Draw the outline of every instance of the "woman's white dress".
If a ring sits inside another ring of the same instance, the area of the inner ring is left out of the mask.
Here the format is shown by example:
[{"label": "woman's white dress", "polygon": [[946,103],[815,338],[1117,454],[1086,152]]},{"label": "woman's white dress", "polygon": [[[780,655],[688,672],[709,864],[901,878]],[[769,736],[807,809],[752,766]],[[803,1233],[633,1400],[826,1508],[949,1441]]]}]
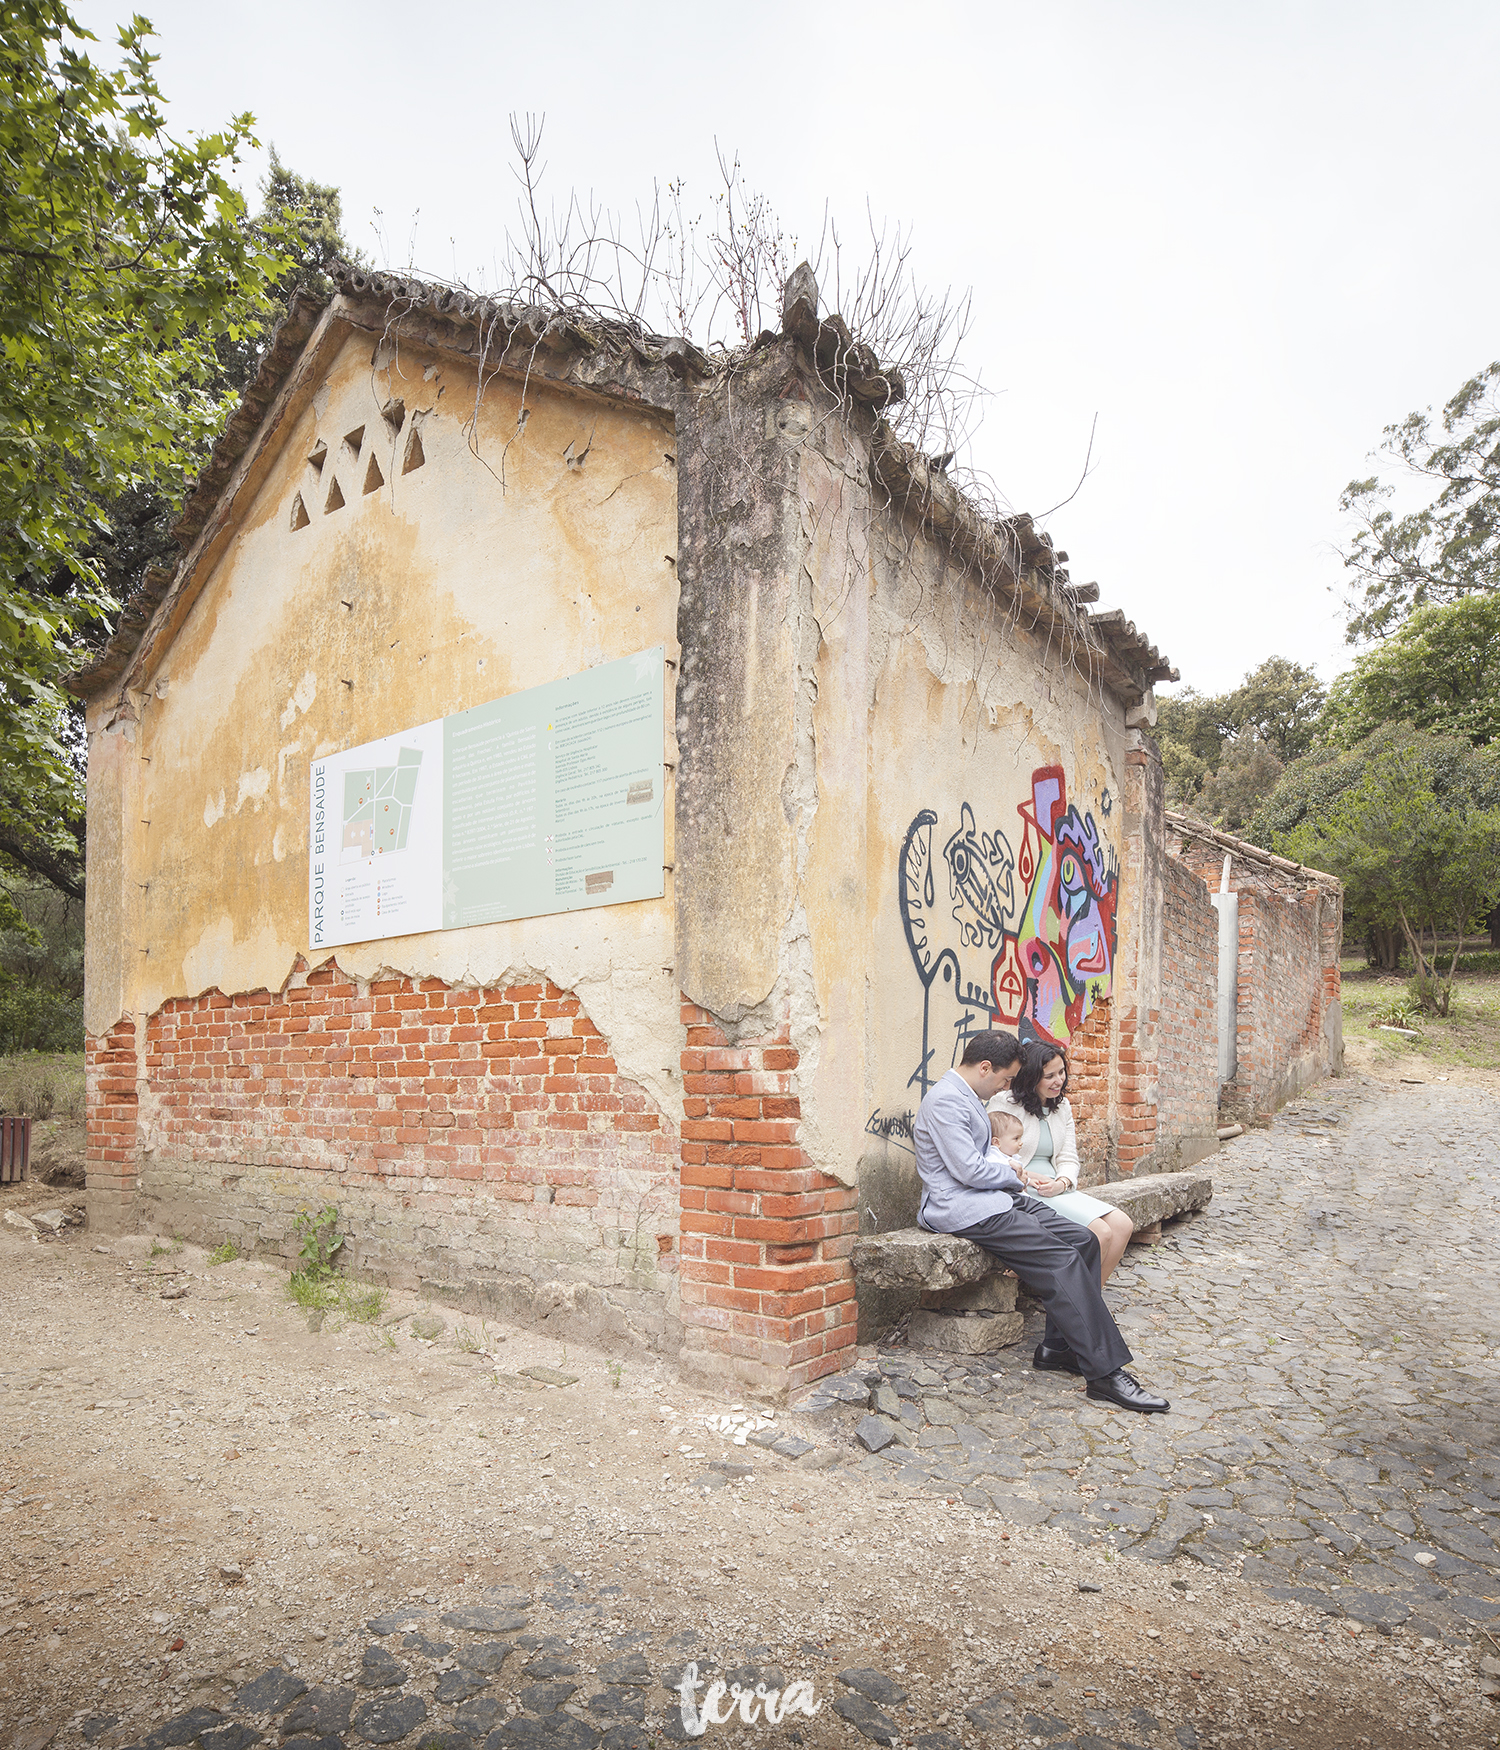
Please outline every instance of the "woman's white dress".
[{"label": "woman's white dress", "polygon": [[1023,1133],[1018,1157],[1022,1165],[1040,1176],[1063,1177],[1071,1189],[1041,1200],[1072,1221],[1084,1226],[1112,1212],[1112,1206],[1076,1190],[1079,1168],[1074,1121],[1068,1101],[1064,1098],[1051,1115],[1039,1120],[1026,1111],[1007,1089],[992,1097],[987,1110],[1007,1112],[1022,1121]]}]

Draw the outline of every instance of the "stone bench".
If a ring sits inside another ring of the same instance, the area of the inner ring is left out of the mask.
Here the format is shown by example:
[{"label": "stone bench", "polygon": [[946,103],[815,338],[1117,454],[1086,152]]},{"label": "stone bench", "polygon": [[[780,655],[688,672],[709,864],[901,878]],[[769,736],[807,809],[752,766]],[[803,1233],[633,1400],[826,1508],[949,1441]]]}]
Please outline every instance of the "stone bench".
[{"label": "stone bench", "polygon": [[[892,1306],[903,1302],[911,1309],[910,1342],[955,1353],[988,1353],[1018,1341],[1024,1324],[1017,1302],[1020,1285],[1012,1273],[997,1266],[992,1256],[972,1241],[912,1227],[858,1237],[851,1258],[863,1306],[873,1293]],[[1162,1223],[1205,1208],[1214,1193],[1209,1172],[1190,1171],[1152,1175],[1084,1188],[1091,1196],[1125,1210],[1136,1225],[1134,1241],[1159,1239]]]}]

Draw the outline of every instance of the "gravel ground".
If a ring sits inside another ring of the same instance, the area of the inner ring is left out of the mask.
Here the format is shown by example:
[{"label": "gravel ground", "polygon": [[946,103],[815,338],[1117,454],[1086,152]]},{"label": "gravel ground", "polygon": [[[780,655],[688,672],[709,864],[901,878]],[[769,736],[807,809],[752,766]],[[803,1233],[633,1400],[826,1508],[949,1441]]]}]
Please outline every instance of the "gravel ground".
[{"label": "gravel ground", "polygon": [[[285,1296],[283,1267],[247,1260],[213,1268],[194,1247],[157,1253],[145,1237],[101,1244],[66,1224],[56,1239],[0,1228],[0,1744],[231,1750],[295,1740],[300,1750],[399,1742],[406,1750],[500,1750],[535,1744],[615,1750],[686,1739],[677,1684],[695,1662],[701,1705],[713,1680],[739,1688],[743,1713],[704,1732],[744,1743],[1090,1747],[1494,1745],[1499,1721],[1481,1686],[1488,1631],[1438,1610],[1378,1624],[1330,1614],[1319,1582],[1285,1567],[1244,1579],[1245,1551],[1154,1547],[1132,1556],[1129,1537],[1078,1518],[1030,1524],[1065,1440],[1028,1439],[1010,1518],[1002,1496],[875,1460],[856,1443],[843,1409],[776,1411],[688,1386],[659,1358],[597,1353],[393,1296],[381,1325],[310,1322]],[[997,1358],[996,1405],[1054,1420],[1074,1407],[1063,1382],[1030,1374],[1022,1348]],[[1084,1445],[1166,1439],[1173,1420],[1114,1416],[1077,1404]],[[860,1351],[859,1377],[926,1368],[956,1395],[937,1357]],[[76,1194],[26,1184],[0,1189],[0,1212],[68,1208]],[[1233,1153],[1224,1153],[1217,1209],[1233,1212]],[[1114,1295],[1123,1312],[1143,1312],[1147,1282]],[[1218,1399],[1200,1407],[1178,1425],[1201,1436]],[[1169,1247],[1133,1274],[1176,1269]],[[1207,1216],[1191,1227],[1191,1245],[1213,1243]]]}]

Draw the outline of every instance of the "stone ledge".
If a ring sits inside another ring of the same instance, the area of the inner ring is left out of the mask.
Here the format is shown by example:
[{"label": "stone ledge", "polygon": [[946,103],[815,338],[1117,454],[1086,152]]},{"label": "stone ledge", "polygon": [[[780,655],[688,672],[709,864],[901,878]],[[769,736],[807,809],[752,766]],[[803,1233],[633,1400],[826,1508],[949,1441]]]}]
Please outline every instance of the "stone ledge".
[{"label": "stone ledge", "polygon": [[[854,1273],[862,1286],[889,1289],[917,1289],[928,1293],[961,1288],[981,1280],[993,1267],[992,1257],[972,1241],[914,1227],[858,1237],[852,1253]],[[1084,1187],[1087,1194],[1122,1209],[1131,1216],[1138,1233],[1157,1228],[1164,1221],[1205,1208],[1213,1196],[1212,1176],[1207,1172],[1190,1170],[1120,1180],[1106,1185]]]},{"label": "stone ledge", "polygon": [[1181,1215],[1198,1211],[1206,1207],[1213,1195],[1212,1177],[1207,1171],[1189,1170],[1177,1172],[1137,1176],[1102,1185],[1084,1187],[1087,1194],[1124,1210],[1132,1219],[1138,1232]]},{"label": "stone ledge", "polygon": [[852,1255],[854,1274],[861,1283],[884,1288],[903,1288],[933,1291],[955,1288],[976,1282],[989,1272],[993,1258],[972,1241],[913,1227],[859,1237],[855,1242]]}]

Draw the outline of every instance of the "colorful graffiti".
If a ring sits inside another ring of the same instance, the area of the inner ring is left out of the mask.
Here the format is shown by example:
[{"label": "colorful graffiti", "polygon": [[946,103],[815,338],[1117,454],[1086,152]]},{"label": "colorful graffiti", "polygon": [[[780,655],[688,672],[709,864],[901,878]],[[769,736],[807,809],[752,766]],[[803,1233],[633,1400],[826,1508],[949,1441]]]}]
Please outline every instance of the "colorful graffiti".
[{"label": "colorful graffiti", "polygon": [[[1094,816],[1068,803],[1063,769],[1049,765],[1033,771],[1030,796],[1016,807],[1022,823],[1016,851],[1003,831],[980,831],[971,804],[962,803],[958,827],[941,846],[941,871],[933,847],[938,814],[925,808],[911,821],[901,853],[899,900],[906,940],[924,990],[921,1058],[908,1083],[926,1090],[960,1056],[969,1033],[996,1026],[1014,1027],[1022,1037],[1066,1043],[1096,1003],[1110,993],[1115,953],[1119,860],[1102,838]],[[1100,812],[1110,812],[1105,791]]]}]

